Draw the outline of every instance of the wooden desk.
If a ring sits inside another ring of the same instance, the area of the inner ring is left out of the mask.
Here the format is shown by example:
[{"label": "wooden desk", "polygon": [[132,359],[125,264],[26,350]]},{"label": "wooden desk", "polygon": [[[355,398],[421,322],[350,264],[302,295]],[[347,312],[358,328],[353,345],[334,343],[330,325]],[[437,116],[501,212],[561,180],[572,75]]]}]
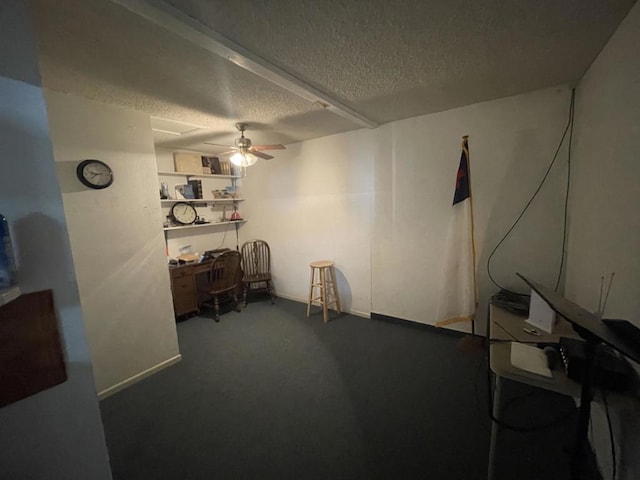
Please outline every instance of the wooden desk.
[{"label": "wooden desk", "polygon": [[169,266],[171,282],[171,286],[175,315],[180,316],[199,311],[198,289],[198,285],[206,282],[206,275],[199,275],[209,271],[211,267],[212,259],[211,261],[173,266]]}]

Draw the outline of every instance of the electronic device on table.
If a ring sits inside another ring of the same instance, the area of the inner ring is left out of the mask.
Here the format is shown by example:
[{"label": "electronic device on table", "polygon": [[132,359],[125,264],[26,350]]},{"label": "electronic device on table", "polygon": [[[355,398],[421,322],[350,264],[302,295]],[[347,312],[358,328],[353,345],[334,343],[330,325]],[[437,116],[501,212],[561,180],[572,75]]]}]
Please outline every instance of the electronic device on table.
[{"label": "electronic device on table", "polygon": [[[593,385],[600,388],[623,391],[630,388],[635,377],[635,372],[627,360],[612,348],[604,344],[599,344],[596,349],[592,375]],[[563,364],[568,377],[578,382],[582,382],[587,367],[586,342],[579,339],[561,337],[559,348]]]},{"label": "electronic device on table", "polygon": [[231,249],[227,248],[218,248],[216,249],[208,250],[204,252],[201,262],[209,261],[214,259],[222,253]]}]

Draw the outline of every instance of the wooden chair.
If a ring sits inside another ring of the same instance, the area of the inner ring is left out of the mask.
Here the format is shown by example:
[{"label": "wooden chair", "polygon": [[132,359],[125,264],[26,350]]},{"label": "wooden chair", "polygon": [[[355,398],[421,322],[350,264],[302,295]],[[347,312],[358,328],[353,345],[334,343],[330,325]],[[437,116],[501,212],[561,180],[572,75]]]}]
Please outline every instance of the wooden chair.
[{"label": "wooden chair", "polygon": [[266,241],[260,240],[254,240],[244,243],[241,249],[243,276],[242,281],[244,289],[243,300],[243,306],[246,307],[247,303],[247,297],[249,290],[265,290],[269,292],[272,303],[275,303],[275,294],[270,269],[270,248]]},{"label": "wooden chair", "polygon": [[215,258],[208,273],[208,280],[206,286],[199,290],[204,295],[213,297],[215,313],[215,321],[219,322],[220,318],[219,313],[219,297],[226,294],[232,296],[236,305],[236,311],[241,311],[236,291],[240,285],[241,272],[240,268],[241,260],[240,252],[234,250],[224,252]]}]

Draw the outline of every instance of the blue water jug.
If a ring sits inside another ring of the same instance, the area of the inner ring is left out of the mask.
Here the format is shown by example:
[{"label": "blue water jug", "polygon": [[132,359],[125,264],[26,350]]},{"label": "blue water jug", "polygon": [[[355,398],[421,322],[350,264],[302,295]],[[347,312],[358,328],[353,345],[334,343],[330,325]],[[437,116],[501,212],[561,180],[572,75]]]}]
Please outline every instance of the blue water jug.
[{"label": "blue water jug", "polygon": [[16,273],[16,269],[8,222],[4,215],[0,214],[0,285],[0,289],[10,288],[17,284]]}]

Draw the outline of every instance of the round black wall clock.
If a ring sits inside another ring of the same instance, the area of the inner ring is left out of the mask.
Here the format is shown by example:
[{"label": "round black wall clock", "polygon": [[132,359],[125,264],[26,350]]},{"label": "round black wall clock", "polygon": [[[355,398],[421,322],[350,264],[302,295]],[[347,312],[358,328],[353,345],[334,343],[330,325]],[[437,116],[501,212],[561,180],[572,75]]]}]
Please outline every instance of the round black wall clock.
[{"label": "round black wall clock", "polygon": [[105,163],[99,160],[93,159],[88,159],[81,161],[76,170],[78,179],[87,187],[95,189],[103,189],[109,187],[113,182],[113,173],[111,168]]},{"label": "round black wall clock", "polygon": [[197,212],[195,208],[190,204],[186,202],[179,202],[174,204],[171,210],[170,214],[174,221],[183,225],[187,225],[192,224],[196,221],[197,217]]}]

